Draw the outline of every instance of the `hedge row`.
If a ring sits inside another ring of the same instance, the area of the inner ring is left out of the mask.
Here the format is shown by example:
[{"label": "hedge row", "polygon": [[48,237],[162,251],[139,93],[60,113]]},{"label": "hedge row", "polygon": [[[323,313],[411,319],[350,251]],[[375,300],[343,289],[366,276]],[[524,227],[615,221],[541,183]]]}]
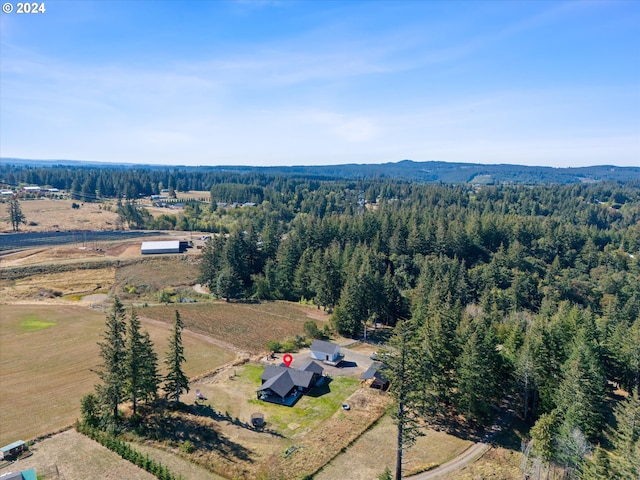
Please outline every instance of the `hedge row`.
[{"label": "hedge row", "polygon": [[171,473],[167,467],[151,459],[146,454],[144,455],[133,448],[125,442],[115,437],[104,431],[80,423],[76,425],[77,431],[85,435],[121,456],[124,459],[145,470],[153,475],[160,480],[184,480],[182,476],[177,477]]}]

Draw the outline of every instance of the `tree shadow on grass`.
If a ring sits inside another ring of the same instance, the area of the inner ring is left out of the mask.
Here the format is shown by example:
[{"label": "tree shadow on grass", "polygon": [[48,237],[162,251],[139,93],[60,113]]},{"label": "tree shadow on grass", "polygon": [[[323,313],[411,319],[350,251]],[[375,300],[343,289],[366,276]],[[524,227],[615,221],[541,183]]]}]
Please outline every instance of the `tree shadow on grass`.
[{"label": "tree shadow on grass", "polygon": [[259,428],[250,423],[244,422],[237,417],[233,417],[227,412],[224,413],[218,412],[208,404],[204,404],[196,403],[195,405],[189,406],[187,411],[197,416],[209,418],[219,422],[224,421],[236,426],[257,432],[263,432],[277,437],[284,438],[284,436],[279,433],[268,428],[262,427]]},{"label": "tree shadow on grass", "polygon": [[198,449],[215,451],[228,460],[240,460],[254,463],[252,451],[242,445],[233,441],[226,436],[214,425],[207,421],[200,421],[196,418],[192,418],[181,415],[162,415],[149,418],[145,425],[145,436],[158,439],[171,441],[177,443],[191,442]]}]

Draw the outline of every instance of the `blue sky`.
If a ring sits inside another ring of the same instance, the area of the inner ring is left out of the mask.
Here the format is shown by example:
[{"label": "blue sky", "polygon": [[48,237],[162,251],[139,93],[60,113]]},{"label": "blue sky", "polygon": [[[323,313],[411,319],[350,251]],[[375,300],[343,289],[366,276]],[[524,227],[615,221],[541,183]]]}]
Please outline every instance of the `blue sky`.
[{"label": "blue sky", "polygon": [[45,0],[45,14],[0,13],[0,156],[5,157],[194,165],[302,165],[394,162],[404,159],[559,166],[607,165],[640,166],[640,2],[634,0],[590,2],[504,1],[270,1],[266,0],[210,1]]}]

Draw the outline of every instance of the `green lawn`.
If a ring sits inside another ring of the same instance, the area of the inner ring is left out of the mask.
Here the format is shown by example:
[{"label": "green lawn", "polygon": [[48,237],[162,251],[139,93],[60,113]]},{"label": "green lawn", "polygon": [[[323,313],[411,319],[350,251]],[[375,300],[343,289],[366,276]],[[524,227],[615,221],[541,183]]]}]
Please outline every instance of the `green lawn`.
[{"label": "green lawn", "polygon": [[45,329],[53,326],[57,324],[54,322],[46,321],[35,315],[30,315],[19,324],[19,331],[22,333],[34,332]]}]

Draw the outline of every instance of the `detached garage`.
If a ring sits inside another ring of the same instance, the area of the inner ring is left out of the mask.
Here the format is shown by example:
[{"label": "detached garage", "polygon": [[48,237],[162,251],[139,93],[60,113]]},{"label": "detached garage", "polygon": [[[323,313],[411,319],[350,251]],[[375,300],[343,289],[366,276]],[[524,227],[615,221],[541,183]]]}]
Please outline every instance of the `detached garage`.
[{"label": "detached garage", "polygon": [[181,253],[181,249],[180,240],[175,241],[155,241],[143,242],[141,248],[141,252],[144,256],[144,254],[156,254],[177,253]]}]

